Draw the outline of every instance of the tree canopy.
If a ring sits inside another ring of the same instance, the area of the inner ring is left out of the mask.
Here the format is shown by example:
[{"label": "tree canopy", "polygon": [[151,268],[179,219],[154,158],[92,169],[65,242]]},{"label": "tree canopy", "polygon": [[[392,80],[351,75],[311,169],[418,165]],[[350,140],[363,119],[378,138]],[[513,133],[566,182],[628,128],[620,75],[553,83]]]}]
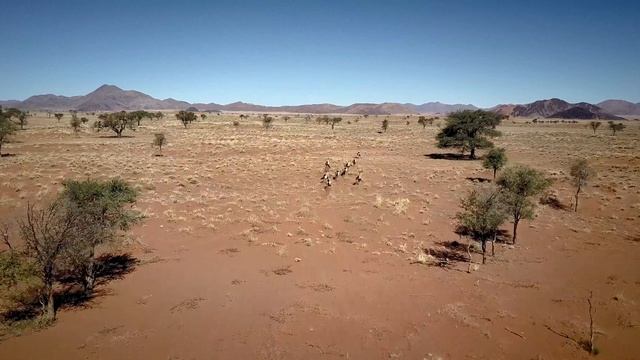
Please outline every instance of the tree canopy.
[{"label": "tree canopy", "polygon": [[493,143],[488,138],[499,136],[502,134],[494,128],[501,123],[502,116],[495,113],[482,110],[465,110],[451,113],[446,120],[446,126],[437,135],[438,147],[443,148],[460,148],[463,153],[469,150],[471,159],[475,159],[476,149],[493,147]]},{"label": "tree canopy", "polygon": [[135,130],[136,121],[134,117],[129,113],[125,111],[109,113],[103,113],[98,116],[99,120],[94,123],[94,128],[98,131],[105,129],[110,129],[116,133],[117,137],[121,137],[123,131],[127,128]]},{"label": "tree canopy", "polygon": [[521,219],[532,219],[534,214],[535,204],[530,198],[541,193],[550,186],[551,182],[545,177],[543,173],[527,166],[521,165],[517,165],[505,169],[497,181],[498,186],[503,190],[502,195],[502,200],[506,210],[512,217],[513,223],[512,243],[515,243],[517,236],[517,228]]},{"label": "tree canopy", "polygon": [[175,115],[178,120],[181,121],[185,128],[191,123],[197,120],[197,116],[194,112],[182,110],[183,111],[180,111]]}]

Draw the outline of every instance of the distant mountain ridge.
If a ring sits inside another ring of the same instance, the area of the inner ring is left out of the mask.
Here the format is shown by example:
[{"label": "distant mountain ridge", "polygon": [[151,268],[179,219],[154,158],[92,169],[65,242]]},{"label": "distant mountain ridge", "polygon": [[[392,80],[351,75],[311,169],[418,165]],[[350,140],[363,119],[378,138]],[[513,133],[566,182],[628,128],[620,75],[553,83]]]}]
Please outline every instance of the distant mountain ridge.
[{"label": "distant mountain ridge", "polygon": [[[0,101],[0,106],[15,107],[30,110],[69,111],[67,110],[90,111],[153,110],[181,110],[193,107],[201,111],[269,112],[363,114],[376,115],[405,114],[444,114],[461,110],[475,110],[480,108],[470,104],[445,104],[438,102],[430,102],[418,105],[409,103],[357,103],[346,106],[330,104],[314,104],[287,106],[268,106],[239,102],[224,105],[215,103],[191,103],[170,98],[162,100],[134,90],[125,90],[113,85],[102,85],[91,93],[81,96],[64,96],[49,94],[32,96],[23,101],[12,100]],[[640,115],[640,103],[634,103],[622,100],[607,100],[595,105],[587,103],[578,103],[572,104],[560,99],[554,98],[521,105],[511,104],[500,105],[487,109],[504,115],[520,117],[555,117],[576,116],[580,118],[621,119],[614,115]]]},{"label": "distant mountain ridge", "polygon": [[597,104],[602,110],[608,113],[616,115],[640,115],[640,103],[633,103],[628,101],[622,100],[607,100]]},{"label": "distant mountain ridge", "polygon": [[370,103],[358,103],[347,106],[342,106],[330,104],[314,104],[291,106],[268,106],[237,102],[225,105],[214,103],[190,103],[169,98],[163,100],[157,99],[138,91],[130,90],[125,90],[113,85],[103,85],[85,96],[64,96],[49,94],[32,96],[23,101],[0,101],[0,106],[15,107],[30,110],[66,111],[70,110],[87,111],[155,110],[181,110],[190,107],[194,107],[201,111],[244,111],[269,112],[322,113],[370,114],[375,115],[398,114],[435,113],[448,113],[454,111],[468,109],[479,109],[473,105],[457,104],[450,105],[437,102],[433,102],[417,105],[413,104],[387,103],[376,104]]},{"label": "distant mountain ridge", "polygon": [[574,103],[569,103],[561,99],[554,98],[546,100],[540,100],[527,104],[515,106],[510,115],[516,117],[537,117],[552,118],[575,119],[591,119],[620,120],[624,118],[606,112],[598,106],[586,102]]}]

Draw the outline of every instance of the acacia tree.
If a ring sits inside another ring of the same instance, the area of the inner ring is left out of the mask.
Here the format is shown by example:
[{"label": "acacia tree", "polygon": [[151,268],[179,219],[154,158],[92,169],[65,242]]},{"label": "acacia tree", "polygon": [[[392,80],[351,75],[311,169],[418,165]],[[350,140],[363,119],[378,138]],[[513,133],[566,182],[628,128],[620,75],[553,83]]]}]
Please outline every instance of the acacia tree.
[{"label": "acacia tree", "polygon": [[430,117],[428,118],[424,116],[419,116],[418,120],[418,124],[419,124],[423,126],[423,129],[426,128],[426,125],[432,125],[434,120],[435,119]]},{"label": "acacia tree", "polygon": [[594,135],[595,135],[597,130],[602,124],[601,122],[597,121],[591,121],[589,124],[589,125],[593,131]]},{"label": "acacia tree", "polygon": [[15,123],[11,121],[9,114],[2,110],[2,107],[0,107],[0,154],[1,156],[2,145],[8,141],[9,137],[15,133],[17,129]]},{"label": "acacia tree", "polygon": [[67,213],[60,201],[56,201],[46,208],[37,209],[31,205],[28,205],[25,219],[18,222],[24,245],[24,254],[33,261],[35,274],[42,283],[42,288],[39,294],[39,300],[42,307],[42,314],[46,320],[55,320],[54,286],[56,274],[60,271],[59,261],[66,247],[71,242],[73,229],[77,224],[75,214]]},{"label": "acacia tree", "polygon": [[612,136],[613,134],[615,136],[618,131],[620,131],[625,130],[623,129],[627,127],[622,123],[614,123],[613,121],[609,121],[608,124],[609,128],[612,132]]},{"label": "acacia tree", "polygon": [[82,121],[76,114],[72,114],[72,117],[70,121],[70,125],[76,135],[79,133],[81,127]]},{"label": "acacia tree", "polygon": [[94,123],[94,128],[98,131],[105,129],[110,129],[116,133],[117,137],[121,137],[123,132],[127,127],[131,130],[135,130],[135,126],[136,122],[135,118],[129,114],[125,110],[120,112],[108,113],[103,113],[98,116],[99,120]]},{"label": "acacia tree", "polygon": [[10,108],[6,110],[7,117],[8,116],[11,120],[11,118],[15,118],[15,123],[19,125],[21,130],[24,130],[26,125],[27,125],[27,118],[30,114],[26,111],[22,111],[16,108]]},{"label": "acacia tree", "polygon": [[329,121],[331,125],[331,129],[334,130],[335,125],[343,120],[342,117],[332,117]]},{"label": "acacia tree", "polygon": [[165,115],[161,112],[159,111],[154,114],[153,113],[153,117],[157,119],[157,120],[161,120]]},{"label": "acacia tree", "polygon": [[152,119],[155,115],[146,111],[140,110],[129,113],[129,117],[130,115],[136,122],[138,127],[139,126],[143,118]]},{"label": "acacia tree", "polygon": [[274,119],[273,117],[266,115],[268,114],[263,114],[262,121],[263,126],[267,131],[272,126]]},{"label": "acacia tree", "polygon": [[76,223],[71,232],[71,239],[64,253],[64,259],[69,269],[78,279],[81,284],[86,295],[92,292],[95,284],[96,274],[99,270],[96,266],[96,251],[98,246],[114,241],[119,231],[126,231],[141,218],[139,213],[129,207],[136,201],[137,193],[129,184],[120,179],[113,179],[103,182],[89,179],[82,181],[67,181],[63,183],[64,189],[59,198],[65,205],[68,215],[76,219]]},{"label": "acacia tree", "polygon": [[419,116],[418,121],[417,120],[418,124],[419,124],[423,126],[423,129],[426,128],[426,123],[427,125],[426,118],[425,116]]},{"label": "acacia tree", "polygon": [[578,210],[578,205],[579,195],[584,187],[588,184],[588,181],[596,175],[595,171],[588,163],[586,159],[579,159],[573,163],[570,169],[570,174],[572,177],[573,183],[576,187],[575,200],[575,204],[574,211],[577,212]]},{"label": "acacia tree", "polygon": [[541,193],[551,185],[550,180],[547,179],[542,172],[523,165],[518,165],[508,168],[503,171],[497,182],[498,186],[503,190],[502,195],[502,201],[507,212],[511,215],[513,222],[512,243],[515,244],[517,237],[517,230],[520,220],[525,219],[533,219],[535,207],[535,203],[532,198]]},{"label": "acacia tree", "polygon": [[201,114],[200,115],[201,120],[205,121],[204,120],[207,118],[207,115],[203,113]]},{"label": "acacia tree", "polygon": [[166,137],[164,133],[157,133],[155,134],[154,135],[154,139],[152,144],[157,147],[159,148],[160,154],[162,154],[162,146],[164,146],[167,142]]},{"label": "acacia tree", "polygon": [[470,153],[470,158],[475,159],[476,149],[493,147],[493,143],[488,138],[501,135],[499,131],[494,128],[501,123],[502,117],[495,113],[482,110],[465,110],[456,112],[450,114],[446,121],[446,125],[437,135],[438,147],[443,148],[450,148],[448,147],[460,148],[463,154],[467,149]]},{"label": "acacia tree", "polygon": [[59,122],[64,115],[63,113],[55,113],[54,115],[58,122]]},{"label": "acacia tree", "polygon": [[483,255],[483,264],[486,264],[486,243],[491,239],[495,240],[499,227],[503,224],[506,219],[506,214],[502,205],[500,197],[501,193],[499,189],[494,186],[481,186],[483,187],[474,188],[461,202],[462,211],[455,215],[459,222],[460,228],[464,229],[464,233],[468,234],[476,241],[480,242]]},{"label": "acacia tree", "polygon": [[493,178],[495,181],[497,171],[501,169],[507,162],[506,150],[503,148],[492,148],[487,154],[483,162],[483,167],[487,169],[493,169]]},{"label": "acacia tree", "polygon": [[196,115],[194,112],[182,110],[183,111],[180,111],[175,115],[178,120],[181,121],[185,128],[197,119]]}]

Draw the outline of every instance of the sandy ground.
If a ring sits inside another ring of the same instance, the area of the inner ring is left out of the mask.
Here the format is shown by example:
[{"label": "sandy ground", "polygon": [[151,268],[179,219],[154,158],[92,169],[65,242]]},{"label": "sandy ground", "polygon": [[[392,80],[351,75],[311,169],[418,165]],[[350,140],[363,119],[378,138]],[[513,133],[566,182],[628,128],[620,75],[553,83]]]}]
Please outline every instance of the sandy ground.
[{"label": "sandy ground", "polygon": [[[81,308],[61,308],[55,325],[0,341],[0,359],[586,359],[592,357],[572,341],[553,332],[563,333],[576,340],[588,339],[588,292],[593,291],[596,343],[602,359],[640,359],[640,128],[635,122],[615,138],[602,128],[595,137],[583,124],[528,125],[509,121],[499,128],[504,134],[496,143],[507,148],[511,163],[524,163],[546,171],[554,180],[553,189],[565,206],[572,203],[572,188],[567,178],[570,160],[586,156],[600,173],[583,194],[579,213],[540,205],[537,219],[520,224],[518,245],[496,244],[496,256],[469,274],[466,263],[452,263],[447,269],[419,264],[414,260],[426,248],[443,249],[443,244],[460,239],[453,231],[460,197],[476,183],[466,178],[492,176],[478,161],[434,159],[425,155],[442,151],[433,146],[437,126],[422,128],[413,116],[409,126],[402,117],[392,117],[388,132],[378,133],[383,117],[347,118],[333,130],[297,116],[285,123],[280,116],[271,130],[265,131],[256,118],[242,121],[236,129],[231,124],[236,115],[210,116],[186,129],[170,116],[159,122],[147,121],[124,139],[87,131],[76,137],[68,127],[68,114],[60,123],[40,115],[2,151],[16,155],[0,159],[0,215],[4,218],[22,215],[27,203],[49,199],[59,190],[63,179],[122,177],[139,186],[141,193],[137,206],[148,218],[132,231],[124,248],[140,261],[132,273],[98,288],[100,295]],[[355,168],[326,192],[319,181],[326,159],[335,166],[351,159],[359,151],[362,155]],[[169,143],[160,158],[150,145],[154,132],[165,131]],[[359,185],[351,185],[359,169],[365,180]]]}]

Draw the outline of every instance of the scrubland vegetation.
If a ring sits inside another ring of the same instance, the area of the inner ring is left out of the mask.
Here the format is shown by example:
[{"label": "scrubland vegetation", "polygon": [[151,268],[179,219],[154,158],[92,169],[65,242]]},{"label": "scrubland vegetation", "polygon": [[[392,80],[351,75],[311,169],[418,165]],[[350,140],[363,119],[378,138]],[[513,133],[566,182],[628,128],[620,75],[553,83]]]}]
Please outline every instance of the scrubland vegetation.
[{"label": "scrubland vegetation", "polygon": [[[9,155],[0,160],[3,183],[1,210],[3,246],[0,255],[1,333],[6,337],[34,326],[49,325],[61,310],[98,300],[111,312],[124,301],[146,317],[208,310],[202,318],[221,320],[229,310],[297,338],[312,325],[320,336],[295,354],[322,347],[345,356],[352,351],[366,358],[366,350],[354,350],[348,343],[324,338],[339,324],[360,333],[388,334],[398,340],[412,326],[416,329],[403,351],[414,356],[426,337],[441,345],[438,330],[489,342],[518,341],[531,352],[552,343],[551,357],[579,357],[588,352],[617,353],[618,339],[629,339],[640,317],[629,300],[638,294],[627,266],[612,264],[609,273],[595,275],[587,265],[606,251],[619,260],[631,262],[638,257],[628,250],[637,244],[638,196],[638,129],[635,123],[598,132],[599,123],[546,123],[509,119],[483,111],[462,111],[443,118],[419,116],[416,123],[405,116],[282,114],[226,114],[211,116],[191,111],[60,114],[70,122],[58,122],[43,115],[2,110],[0,122],[0,149]],[[366,300],[350,298],[354,292],[375,298],[382,312],[393,312],[400,324],[381,329],[379,315]],[[274,300],[244,306],[240,300],[266,286],[275,289]],[[123,275],[140,263],[140,278],[131,276],[110,284],[114,268]],[[81,312],[96,320],[91,331],[100,332],[97,313],[91,306]],[[557,290],[579,271],[585,272],[560,295]],[[574,305],[585,304],[587,291],[595,291],[588,311]],[[113,300],[102,296],[102,288],[118,288]],[[240,320],[238,326],[226,322],[230,332],[250,328]],[[463,345],[452,353],[460,357],[472,349]],[[346,321],[343,306],[358,320]],[[599,333],[600,325],[620,337]],[[504,348],[506,358],[522,354]],[[126,316],[112,313],[113,317],[126,324]],[[540,302],[546,311],[530,310]],[[18,340],[6,344],[25,349]],[[158,275],[157,284],[144,282]],[[472,296],[482,300],[476,309]],[[116,136],[102,136],[104,129]]]}]

